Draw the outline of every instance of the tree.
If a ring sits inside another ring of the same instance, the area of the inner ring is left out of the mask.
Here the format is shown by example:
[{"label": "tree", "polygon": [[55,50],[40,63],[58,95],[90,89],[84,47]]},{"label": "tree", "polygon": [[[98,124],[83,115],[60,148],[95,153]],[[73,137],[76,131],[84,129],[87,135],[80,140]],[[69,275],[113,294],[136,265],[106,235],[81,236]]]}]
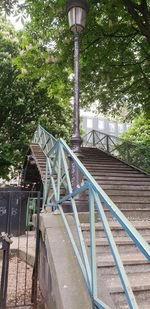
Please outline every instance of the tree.
[{"label": "tree", "polygon": [[[121,109],[126,105],[128,118],[132,118],[143,110],[149,115],[150,113],[149,103],[150,95],[150,54],[149,50],[150,38],[150,12],[148,4],[148,0],[127,0],[95,1],[89,0],[90,10],[88,16],[87,25],[84,33],[81,37],[81,100],[82,106],[90,107],[91,103],[98,101],[98,111],[119,114]],[[69,76],[72,71],[73,63],[72,51],[73,47],[73,38],[68,29],[68,24],[66,14],[66,0],[60,0],[56,1],[48,0],[49,1],[41,0],[37,1],[29,0],[25,0],[21,6],[18,1],[18,9],[21,14],[25,12],[30,15],[31,21],[29,31],[32,37],[34,36],[36,41],[41,41],[43,46],[53,46],[60,60],[53,63],[53,71],[57,71],[57,67],[61,61],[61,70],[59,76],[59,82],[63,85],[68,85],[67,74]],[[44,75],[45,83],[49,82],[48,72],[47,67]],[[69,91],[67,94],[69,99]]]},{"label": "tree", "polygon": [[30,79],[25,76],[21,76],[21,71],[17,66],[15,60],[21,51],[19,40],[21,40],[21,36],[17,34],[7,21],[3,18],[0,25],[0,111],[1,109],[0,118],[0,175],[3,177],[7,177],[10,170],[11,166],[18,168],[24,157],[37,124],[40,123],[54,135],[57,137],[61,136],[68,138],[70,133],[70,120],[71,118],[69,102],[64,104],[58,100],[56,96],[50,95],[48,93],[47,87],[39,88],[39,75],[34,75],[34,78]]},{"label": "tree", "polygon": [[144,113],[135,118],[131,126],[127,131],[122,134],[122,137],[127,140],[140,145],[144,145],[148,147],[150,147],[150,119],[145,117]]},{"label": "tree", "polygon": [[[85,31],[81,37],[81,84],[81,102],[82,106],[90,107],[91,103],[95,101],[99,102],[98,107],[99,111],[114,113],[119,113],[123,106],[127,106],[128,116],[132,118],[143,110],[149,115],[150,83],[150,54],[149,50],[150,26],[150,12],[148,8],[148,0],[135,1],[127,0],[95,1],[89,0],[90,10],[88,16],[87,25]],[[66,1],[62,0],[56,1],[48,1],[40,0],[36,2],[32,0],[26,0],[26,8],[31,18],[30,31],[35,34],[36,40],[40,40],[46,45],[53,44],[61,57],[62,72],[66,71],[68,75],[72,72],[73,64],[73,36],[69,33],[65,7]],[[64,79],[64,75],[60,73],[59,78],[62,84],[67,82]],[[59,64],[56,60],[54,67]]]},{"label": "tree", "polygon": [[122,141],[118,148],[118,151],[120,158],[125,159],[131,164],[136,166],[144,170],[149,173],[150,173],[150,155],[149,157],[150,149],[150,119],[146,118],[144,114],[141,114],[134,120],[132,125],[127,131],[122,134]]},{"label": "tree", "polygon": [[[82,106],[88,107],[95,101],[99,102],[98,107],[99,111],[114,113],[119,113],[123,106],[127,106],[128,116],[132,118],[143,110],[149,115],[150,113],[149,103],[150,95],[150,54],[149,50],[150,40],[150,12],[148,4],[150,0],[124,0],[120,1],[116,0],[105,1],[89,0],[90,9],[86,29],[81,40],[81,100]],[[41,40],[45,45],[50,44],[55,44],[55,50],[59,51],[61,57],[62,73],[66,69],[69,75],[72,70],[72,56],[73,40],[68,30],[68,26],[66,14],[66,0],[60,0],[56,1],[48,0],[49,1],[41,0],[37,1],[29,0],[25,0],[24,5],[17,5],[21,13],[25,11],[30,15],[31,19],[30,31],[35,34],[37,40]],[[60,74],[59,78],[61,84],[65,83],[64,74]],[[8,1],[2,1],[3,4]]]}]

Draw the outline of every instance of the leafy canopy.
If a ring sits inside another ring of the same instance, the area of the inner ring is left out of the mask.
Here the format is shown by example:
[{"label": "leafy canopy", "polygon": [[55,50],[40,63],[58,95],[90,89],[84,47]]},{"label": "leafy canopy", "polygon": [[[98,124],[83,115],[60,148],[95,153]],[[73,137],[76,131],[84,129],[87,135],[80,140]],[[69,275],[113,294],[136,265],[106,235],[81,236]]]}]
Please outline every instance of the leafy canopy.
[{"label": "leafy canopy", "polygon": [[142,114],[140,115],[134,119],[132,126],[127,131],[122,134],[122,137],[127,140],[138,144],[143,145],[150,147],[150,119],[148,118],[146,118],[144,114]]},{"label": "leafy canopy", "polygon": [[[7,21],[2,17],[0,25],[0,111],[1,109],[0,118],[0,176],[5,177],[7,176],[12,165],[18,168],[22,161],[37,124],[40,123],[55,136],[61,136],[68,138],[70,134],[71,119],[70,106],[68,102],[60,102],[56,96],[54,97],[53,93],[49,93],[47,85],[43,87],[39,87],[40,74],[34,74],[31,79],[24,75],[22,75],[22,71],[18,64],[16,59],[23,51],[21,44],[23,35],[15,32]],[[26,57],[26,64],[30,67],[30,62],[27,64],[28,59]],[[36,46],[38,54],[39,46]],[[35,49],[32,53],[36,53]]]},{"label": "leafy canopy", "polygon": [[[122,134],[122,138],[125,140],[119,149],[120,154],[123,159],[126,152],[129,162],[130,163],[144,170],[149,173],[150,173],[150,155],[149,157],[150,149],[150,119],[149,119],[143,114],[140,115],[134,119],[132,126],[127,131]],[[127,142],[126,141],[130,141],[134,144],[131,144]]]},{"label": "leafy canopy", "polygon": [[[88,15],[86,28],[84,32],[81,36],[80,70],[81,74],[80,82],[81,102],[82,106],[90,107],[91,103],[97,101],[99,111],[117,114],[126,105],[128,117],[132,118],[143,110],[148,114],[150,113],[149,103],[150,97],[150,17],[149,0],[125,0],[95,1],[89,0],[90,11]],[[32,19],[28,30],[31,35],[37,42],[41,41],[42,45],[49,46],[49,54],[54,56],[53,60],[53,70],[57,72],[59,64],[61,67],[59,74],[59,83],[65,87],[67,83],[66,75],[73,72],[73,35],[69,32],[66,14],[66,1],[62,0],[55,1],[51,0],[46,1],[44,0],[35,1],[31,0],[25,0],[26,10]],[[44,76],[46,83],[50,80],[48,76],[49,66],[46,66]],[[65,98],[66,92],[61,94],[61,98]],[[67,95],[71,95],[68,91]]]}]

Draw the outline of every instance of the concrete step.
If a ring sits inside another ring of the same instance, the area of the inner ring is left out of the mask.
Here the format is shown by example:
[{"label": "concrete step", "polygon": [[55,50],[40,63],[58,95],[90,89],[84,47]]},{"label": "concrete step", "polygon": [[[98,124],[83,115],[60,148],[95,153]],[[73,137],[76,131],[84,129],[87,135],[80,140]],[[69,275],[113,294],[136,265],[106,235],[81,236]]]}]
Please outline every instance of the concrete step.
[{"label": "concrete step", "polygon": [[[86,161],[85,162],[87,168],[93,167],[97,168],[98,167],[99,169],[104,168],[108,169],[106,168],[121,169],[119,168],[124,169],[128,169],[132,170],[133,168],[134,167],[130,167],[130,166],[120,162],[117,162],[113,161],[115,162],[108,161],[107,164],[104,163],[100,161],[96,163],[97,162],[89,162],[88,160]],[[84,162],[84,159],[81,161]]]},{"label": "concrete step", "polygon": [[[137,220],[139,221],[130,221],[136,229],[149,229],[150,231],[150,221],[141,221]],[[118,230],[123,229],[121,225],[117,222],[119,221],[110,221],[109,223],[111,230],[113,229]],[[88,223],[83,223],[81,224],[82,230],[88,230],[89,232],[90,228],[90,224]],[[103,226],[102,223],[98,222],[95,225],[95,229],[98,230],[103,230]]]},{"label": "concrete step", "polygon": [[[120,253],[128,253],[133,252],[131,253],[139,252],[139,250],[135,244],[133,242],[128,236],[123,236],[121,237],[114,237],[115,242],[118,248]],[[97,254],[104,253],[111,253],[109,246],[109,244],[106,238],[96,238],[96,250]],[[145,235],[144,238],[150,245],[150,235]],[[89,238],[85,238],[85,241],[88,247],[90,247],[90,240]]]},{"label": "concrete step", "polygon": [[[120,203],[116,204],[116,205],[129,220],[134,220],[132,221],[139,220],[150,220],[150,208],[144,208],[140,207],[140,204],[133,204],[130,203],[128,208],[128,204],[122,204],[121,202],[121,207],[119,207],[120,205]],[[104,207],[104,209],[106,216],[108,219],[109,220],[115,220],[114,216],[111,213],[108,208]],[[87,211],[87,215],[88,213],[88,203],[86,202],[82,202],[84,203],[81,203],[80,211],[84,212],[83,211],[83,207],[84,209],[84,211]],[[88,217],[85,217],[85,212],[82,216],[82,218],[81,222],[89,222],[89,214]],[[97,215],[97,221],[100,221],[99,215]],[[137,205],[138,208],[135,208],[136,206]],[[83,220],[85,221],[82,221]]]},{"label": "concrete step", "polygon": [[150,197],[148,196],[131,196],[129,195],[119,196],[111,194],[111,195],[108,196],[112,199],[113,203],[114,201],[117,205],[117,202],[131,203],[133,202],[139,204],[137,203],[142,203],[147,202],[145,203],[150,203]]},{"label": "concrete step", "polygon": [[139,201],[133,202],[135,201],[130,202],[123,201],[115,203],[120,210],[122,211],[122,209],[127,211],[128,210],[132,210],[136,211],[137,209],[137,211],[141,210],[145,211],[143,210],[150,210],[150,205],[149,201],[144,203],[144,201]]},{"label": "concrete step", "polygon": [[[121,246],[126,246],[131,245],[135,246],[135,244],[128,236],[124,236],[118,237],[120,236],[114,236],[114,238],[116,245]],[[99,245],[99,247],[104,246],[109,246],[109,244],[106,238],[104,237],[100,238],[96,238],[96,244],[97,248]],[[150,235],[144,235],[143,237],[147,242],[148,243],[150,244]],[[90,246],[90,238],[86,238],[85,240],[88,246]]]},{"label": "concrete step", "polygon": [[[150,292],[150,272],[146,272],[148,273],[143,273],[129,274],[128,278],[129,278],[130,283],[133,290],[134,293],[134,291],[138,291],[149,290]],[[108,283],[109,289],[111,290],[111,294],[114,293],[123,293],[123,289],[119,278],[118,275],[109,276],[109,275],[105,277],[105,279]],[[150,295],[149,296],[150,298]]]},{"label": "concrete step", "polygon": [[86,164],[86,168],[89,170],[91,170],[95,169],[99,171],[101,173],[103,171],[110,171],[114,172],[112,171],[125,172],[139,172],[135,170],[132,167],[124,165],[116,165],[112,163],[110,166],[107,162],[107,164],[100,164],[102,165],[96,164]]},{"label": "concrete step", "polygon": [[[150,221],[130,221],[133,225],[143,237],[146,235],[150,235]],[[127,236],[127,234],[124,230],[122,226],[116,221],[110,221],[109,224],[111,230],[114,236]],[[104,229],[103,230],[103,225],[100,223],[96,223],[95,226],[96,237],[102,238],[106,236]],[[82,231],[84,232],[85,238],[90,232],[90,224],[86,223],[82,223],[81,228],[82,226]]]},{"label": "concrete step", "polygon": [[[138,198],[130,196],[127,198],[124,196],[113,196],[109,195],[109,196],[111,199],[121,211],[134,211],[134,213],[137,209],[137,213],[139,211],[150,211],[150,198],[148,198],[145,196]],[[82,206],[85,205],[85,207],[88,206],[88,197],[86,194],[84,200],[82,198],[81,202]],[[107,208],[103,202],[102,203],[103,207],[104,205],[104,210],[107,212],[109,212],[108,208]]]},{"label": "concrete step", "polygon": [[[85,165],[90,163],[91,160],[93,164],[100,164],[102,163],[106,164],[104,163],[108,164],[107,163],[111,164],[116,163],[124,164],[124,163],[114,158],[107,157],[107,159],[105,156],[100,158],[100,157],[93,155],[95,154],[91,155],[86,154],[86,157],[82,158],[82,161]],[[126,165],[128,165],[127,163]]]},{"label": "concrete step", "polygon": [[[88,169],[92,174],[92,172],[102,174],[105,172],[108,173],[123,173],[127,174],[125,173],[139,174],[139,171],[134,169],[130,167],[127,167],[129,168],[123,166],[120,168],[114,168],[113,165],[113,163],[111,168],[108,166],[104,168],[103,166],[101,167],[97,166],[99,165],[94,166],[90,165],[88,168]],[[146,175],[144,174],[140,173],[143,175]]]},{"label": "concrete step", "polygon": [[135,175],[131,176],[132,177],[128,176],[124,177],[125,176],[119,176],[117,177],[113,175],[114,176],[107,175],[103,176],[105,175],[99,175],[95,176],[94,174],[94,176],[92,175],[97,182],[98,180],[98,183],[106,183],[106,182],[111,184],[113,182],[115,184],[119,183],[118,184],[122,183],[126,184],[127,183],[136,184],[136,185],[140,183],[140,185],[147,184],[145,185],[149,185],[150,181],[150,179],[149,178],[144,176],[140,177],[135,177]]},{"label": "concrete step", "polygon": [[112,185],[117,187],[119,185],[124,185],[129,186],[129,185],[133,186],[135,185],[136,187],[141,186],[149,186],[150,182],[146,177],[146,179],[140,178],[141,179],[135,178],[136,179],[125,178],[119,177],[119,179],[112,177],[113,178],[95,177],[94,178],[101,186],[106,185]]},{"label": "concrete step", "polygon": [[[123,253],[120,255],[122,260],[127,274],[134,273],[145,273],[150,272],[150,264],[148,260],[144,257],[142,253],[138,252],[132,252],[130,253]],[[112,255],[110,254],[98,254],[97,257],[97,266],[100,270],[100,273],[103,275],[116,275],[118,272]]]},{"label": "concrete step", "polygon": [[[131,196],[138,197],[140,196],[141,197],[150,197],[150,190],[141,190],[141,192],[139,188],[139,190],[132,190],[129,188],[128,187],[128,192],[120,189],[119,191],[119,189],[117,190],[118,189],[114,190],[110,189],[105,189],[105,192],[110,196],[116,196],[120,195],[121,196],[126,196],[124,197],[129,196],[127,197]],[[150,202],[150,198],[149,198],[149,202]]]},{"label": "concrete step", "polygon": [[[143,309],[144,308],[140,306],[142,305],[146,308],[145,306],[150,304],[150,272],[148,273],[143,273],[129,274],[128,277],[134,294],[139,307],[139,309]],[[115,275],[111,277],[106,275],[104,280],[105,280],[107,288],[110,290],[110,293],[115,304],[117,309],[124,308],[121,306],[126,305],[126,300],[120,280],[118,276],[119,275]],[[98,286],[100,286],[101,282],[101,280],[98,276]]]},{"label": "concrete step", "polygon": [[[128,192],[131,191],[136,191],[134,192],[141,191],[150,191],[150,185],[144,185],[144,184],[142,185],[138,184],[140,185],[134,184],[136,185],[126,184],[117,184],[117,187],[116,184],[103,184],[102,187],[105,190],[113,190],[114,192],[119,190],[128,191]],[[127,193],[126,191],[125,193]]]},{"label": "concrete step", "polygon": [[143,179],[147,180],[147,176],[146,178],[145,175],[141,173],[141,174],[137,172],[127,172],[129,171],[120,172],[120,173],[116,171],[117,172],[108,171],[110,172],[104,171],[106,172],[93,171],[89,169],[88,170],[92,175],[94,178],[97,177],[100,179],[102,177],[106,176],[107,179],[110,179],[114,177],[120,178],[124,177],[123,178],[131,179],[129,178],[139,179]]},{"label": "concrete step", "polygon": [[[138,209],[132,208],[130,209],[122,208],[120,209],[122,212],[128,219],[133,220],[150,220],[150,208],[140,209],[139,207]],[[112,214],[111,214],[109,210],[105,210],[105,213],[108,219],[112,219],[114,218]],[[119,209],[119,204],[116,203],[116,204],[118,207]],[[138,205],[137,205],[138,207],[140,206]]]}]

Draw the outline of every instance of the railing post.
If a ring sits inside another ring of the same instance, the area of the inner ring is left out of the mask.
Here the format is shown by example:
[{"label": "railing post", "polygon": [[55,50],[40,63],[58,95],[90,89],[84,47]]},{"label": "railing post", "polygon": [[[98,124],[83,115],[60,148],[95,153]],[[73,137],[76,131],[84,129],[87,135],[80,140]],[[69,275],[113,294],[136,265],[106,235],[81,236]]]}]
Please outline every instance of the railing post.
[{"label": "railing post", "polygon": [[12,242],[10,237],[11,236],[4,232],[2,232],[1,235],[2,248],[3,252],[2,267],[1,279],[0,288],[0,309],[5,309],[6,307],[7,292],[8,280],[9,263],[9,259],[10,245]]},{"label": "railing post", "polygon": [[38,192],[37,201],[37,212],[36,219],[37,217],[36,224],[36,243],[35,254],[35,258],[33,270],[32,277],[32,286],[31,297],[31,301],[33,304],[33,308],[37,309],[37,296],[38,292],[37,288],[38,276],[39,256],[40,242],[40,232],[39,225],[40,207],[40,192]]},{"label": "railing post", "polygon": [[109,154],[109,137],[110,136],[106,135],[106,149]]},{"label": "railing post", "polygon": [[94,130],[92,131],[93,135],[93,147],[95,147],[95,131]]},{"label": "railing post", "polygon": [[131,162],[130,157],[129,145],[130,144],[126,142],[126,147],[127,157],[127,161],[130,165]]}]

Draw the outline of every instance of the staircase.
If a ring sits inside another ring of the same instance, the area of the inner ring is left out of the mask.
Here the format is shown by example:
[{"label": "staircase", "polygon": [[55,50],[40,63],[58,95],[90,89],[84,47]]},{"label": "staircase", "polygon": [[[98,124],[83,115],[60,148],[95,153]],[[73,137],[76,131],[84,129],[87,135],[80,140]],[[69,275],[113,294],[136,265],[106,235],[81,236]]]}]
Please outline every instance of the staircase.
[{"label": "staircase", "polygon": [[[98,149],[83,147],[82,150],[83,155],[82,162],[87,169],[102,188],[123,213],[127,216],[134,226],[143,236],[148,243],[150,243],[150,176],[104,152]],[[109,221],[110,227],[112,231],[123,262],[139,307],[139,309],[150,309],[150,265],[143,255],[139,251],[130,238],[125,233],[123,229],[116,220],[112,220],[112,216],[106,207],[104,209]],[[96,252],[98,275],[98,296],[113,309],[124,309],[129,308],[121,284],[107,240],[101,222],[97,219],[96,228]],[[45,169],[46,159],[44,154],[38,144],[31,144],[31,150],[42,178],[43,180],[45,176]],[[81,224],[84,237],[88,250],[90,249],[90,229],[88,221],[88,213],[81,214],[82,222]],[[104,289],[108,292],[103,293]]]},{"label": "staircase", "polygon": [[[130,220],[134,226],[150,244],[150,176],[147,175],[109,155],[98,149],[92,148],[81,148],[84,155],[82,161],[84,165],[99,184],[120,209]],[[132,241],[127,235],[119,224],[119,223],[112,219],[107,210],[105,210],[109,219],[109,223],[124,264],[129,279],[138,304],[140,309],[150,309],[150,266],[148,262],[135,246]],[[98,284],[99,294],[102,286],[106,288],[109,291],[113,304],[111,304],[112,308],[122,309],[129,308],[126,302],[125,296],[121,285],[110,249],[101,223],[97,221],[96,228],[96,250],[98,274]],[[82,229],[87,246],[89,249],[90,244],[89,240],[90,228],[88,223],[82,223]]]},{"label": "staircase", "polygon": [[150,177],[146,174],[141,172],[137,169],[132,167],[104,152],[98,149],[94,148],[82,148],[82,152],[84,156],[82,159],[82,162],[87,169],[98,183],[123,213],[129,218],[133,220],[138,220],[136,219],[145,220],[150,219]]},{"label": "staircase", "polygon": [[32,143],[30,147],[31,149],[32,155],[36,163],[38,169],[41,176],[42,181],[45,177],[46,163],[46,158],[42,150],[38,144],[34,144]]}]

